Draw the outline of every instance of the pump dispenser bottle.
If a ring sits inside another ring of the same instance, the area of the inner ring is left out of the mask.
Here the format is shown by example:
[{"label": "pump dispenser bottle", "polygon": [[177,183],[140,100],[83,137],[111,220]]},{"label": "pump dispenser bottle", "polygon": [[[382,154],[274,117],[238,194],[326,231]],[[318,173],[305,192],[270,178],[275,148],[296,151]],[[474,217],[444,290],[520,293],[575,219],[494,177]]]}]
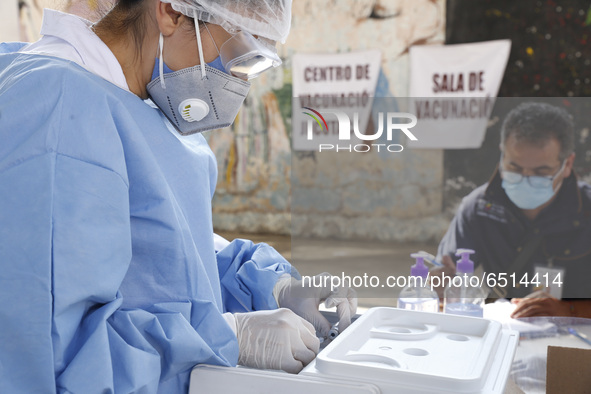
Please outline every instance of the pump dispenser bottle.
[{"label": "pump dispenser bottle", "polygon": [[474,272],[474,262],[470,260],[470,256],[475,251],[467,249],[458,249],[455,256],[462,256],[457,262],[456,271],[456,276],[445,290],[444,295],[444,313],[453,314],[466,316],[483,317],[483,309],[486,293],[480,285],[480,278],[473,276]]},{"label": "pump dispenser bottle", "polygon": [[411,278],[409,278],[409,285],[404,288],[400,293],[398,300],[398,308],[403,309],[427,312],[437,312],[439,309],[439,299],[436,292],[427,287],[427,280],[429,271],[424,263],[425,253],[415,253],[410,256],[416,259],[416,263],[411,268]]}]

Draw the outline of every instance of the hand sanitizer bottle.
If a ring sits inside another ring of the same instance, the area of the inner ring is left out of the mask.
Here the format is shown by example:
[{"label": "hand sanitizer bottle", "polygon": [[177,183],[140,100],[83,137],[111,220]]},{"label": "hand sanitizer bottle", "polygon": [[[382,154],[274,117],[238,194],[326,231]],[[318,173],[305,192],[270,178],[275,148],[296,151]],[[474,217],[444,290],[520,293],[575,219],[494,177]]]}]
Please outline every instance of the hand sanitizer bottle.
[{"label": "hand sanitizer bottle", "polygon": [[427,280],[429,271],[424,262],[425,255],[422,253],[415,253],[410,256],[416,259],[416,264],[411,267],[411,278],[409,278],[409,284],[400,292],[398,300],[398,308],[426,312],[438,312],[439,308],[439,299],[436,292],[427,287]]},{"label": "hand sanitizer bottle", "polygon": [[457,263],[456,272],[456,276],[445,290],[444,295],[444,313],[467,316],[479,317],[483,317],[483,309],[486,292],[479,285],[480,278],[473,276],[474,270],[474,262],[470,260],[470,256],[475,251],[467,249],[458,249],[455,256],[461,256]]}]

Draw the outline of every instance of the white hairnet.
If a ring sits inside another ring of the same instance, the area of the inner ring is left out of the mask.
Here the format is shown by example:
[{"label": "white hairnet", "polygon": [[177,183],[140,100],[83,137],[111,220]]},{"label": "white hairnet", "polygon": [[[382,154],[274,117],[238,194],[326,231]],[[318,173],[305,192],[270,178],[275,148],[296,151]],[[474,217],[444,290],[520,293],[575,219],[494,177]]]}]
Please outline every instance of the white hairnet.
[{"label": "white hairnet", "polygon": [[292,0],[160,0],[171,4],[173,9],[193,18],[195,12],[199,20],[219,25],[229,32],[234,33],[240,30],[275,41],[285,42],[290,29]]}]

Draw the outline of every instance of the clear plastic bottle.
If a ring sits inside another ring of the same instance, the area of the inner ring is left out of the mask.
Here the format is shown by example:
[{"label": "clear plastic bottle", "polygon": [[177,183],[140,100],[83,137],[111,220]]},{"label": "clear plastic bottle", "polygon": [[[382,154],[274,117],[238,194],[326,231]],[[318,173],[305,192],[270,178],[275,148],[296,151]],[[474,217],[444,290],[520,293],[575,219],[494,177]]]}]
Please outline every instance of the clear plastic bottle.
[{"label": "clear plastic bottle", "polygon": [[470,260],[470,256],[475,251],[467,249],[458,249],[455,256],[461,256],[457,263],[456,272],[456,277],[444,291],[444,313],[467,316],[478,317],[483,317],[483,309],[486,293],[482,287],[475,286],[481,278],[469,279],[473,276],[474,270],[474,262]]},{"label": "clear plastic bottle", "polygon": [[436,292],[427,287],[427,280],[429,271],[424,262],[425,255],[422,253],[415,253],[410,256],[416,259],[416,264],[411,267],[411,276],[409,285],[404,288],[400,293],[397,304],[400,309],[428,312],[438,312],[439,308],[439,299]]}]

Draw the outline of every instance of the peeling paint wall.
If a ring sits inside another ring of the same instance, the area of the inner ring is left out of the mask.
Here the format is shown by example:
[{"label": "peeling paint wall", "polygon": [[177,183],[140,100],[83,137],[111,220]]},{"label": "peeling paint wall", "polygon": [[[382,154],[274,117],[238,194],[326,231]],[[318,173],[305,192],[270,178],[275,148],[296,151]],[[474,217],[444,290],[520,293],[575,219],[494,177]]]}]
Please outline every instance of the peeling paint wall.
[{"label": "peeling paint wall", "polygon": [[[382,69],[376,95],[383,97],[405,97],[408,93],[408,50],[411,45],[437,43],[443,43],[445,27],[445,2],[440,0],[295,0],[293,6],[293,25],[288,41],[278,49],[284,61],[283,66],[267,73],[254,82],[249,98],[234,127],[209,134],[210,143],[217,157],[220,171],[218,188],[214,201],[214,226],[219,230],[261,232],[343,238],[370,238],[386,240],[416,240],[439,239],[449,220],[442,213],[443,152],[438,150],[406,151],[397,159],[390,159],[388,165],[384,165],[384,158],[374,153],[358,155],[327,155],[310,152],[291,152],[291,57],[298,52],[335,53],[366,49],[382,50]],[[355,167],[346,177],[339,176],[339,169]]]},{"label": "peeling paint wall", "polygon": [[[372,154],[352,157],[345,155],[337,157],[291,151],[291,57],[298,52],[335,53],[366,49],[382,50],[382,62],[376,97],[405,97],[408,93],[408,50],[411,45],[443,43],[445,28],[445,0],[295,0],[293,4],[293,19],[292,30],[287,42],[278,48],[284,64],[255,80],[244,106],[232,127],[205,133],[219,163],[218,187],[214,200],[214,225],[217,230],[272,233],[344,238],[378,238],[384,240],[422,240],[439,238],[448,222],[442,213],[443,151],[409,151],[386,167],[380,155]],[[38,39],[42,7],[58,8],[95,20],[109,9],[113,0],[24,0],[21,10],[21,38],[30,42]],[[339,169],[354,165],[356,169],[344,177],[338,175]],[[292,192],[297,188],[297,207],[293,206]],[[361,197],[359,190],[372,192]]]},{"label": "peeling paint wall", "polygon": [[[13,41],[32,42],[37,41],[40,37],[39,32],[42,24],[43,8],[49,8],[72,13],[93,21],[97,20],[111,8],[115,0],[2,0],[0,7],[0,41]],[[16,21],[12,15],[13,9],[17,15]]]},{"label": "peeling paint wall", "polygon": [[14,41],[19,39],[18,9],[18,4],[16,0],[12,1],[5,1],[0,3],[0,42],[9,41]]}]

